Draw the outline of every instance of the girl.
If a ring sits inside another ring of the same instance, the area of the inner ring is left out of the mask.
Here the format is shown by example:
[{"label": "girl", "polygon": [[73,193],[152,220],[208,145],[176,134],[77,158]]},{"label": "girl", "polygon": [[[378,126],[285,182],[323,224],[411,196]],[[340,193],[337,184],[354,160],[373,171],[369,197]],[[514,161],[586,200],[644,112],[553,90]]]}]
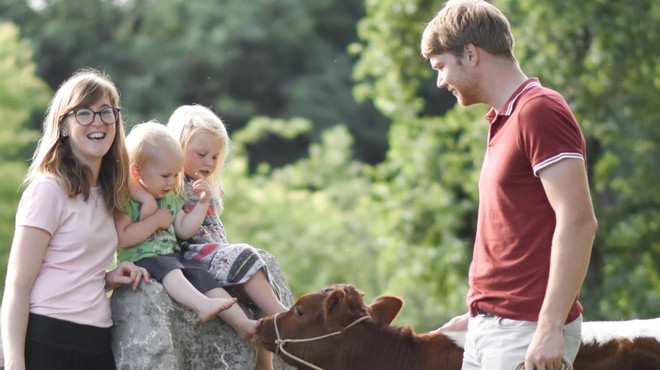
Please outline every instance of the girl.
[{"label": "girl", "polygon": [[[264,317],[288,310],[278,299],[279,290],[276,286],[272,287],[267,274],[267,266],[254,247],[246,244],[229,244],[223,226],[218,214],[222,206],[221,197],[222,193],[221,178],[225,162],[228,156],[230,141],[225,127],[220,118],[208,108],[198,105],[185,105],[176,109],[169,119],[167,127],[181,145],[185,156],[183,174],[180,179],[185,201],[184,212],[190,212],[200,199],[193,189],[194,181],[204,179],[210,186],[212,197],[202,227],[192,236],[181,243],[185,258],[202,263],[223,286],[229,286],[244,300],[254,307],[256,316]],[[260,347],[257,358],[257,369],[272,369],[272,354]]]},{"label": "girl", "polygon": [[127,169],[128,164],[124,143],[123,121],[120,114],[119,93],[110,78],[93,70],[81,70],[61,85],[49,105],[43,125],[43,134],[37,146],[24,183],[26,187],[17,210],[15,232],[9,257],[2,309],[2,339],[6,369],[116,369],[111,346],[111,316],[109,299],[105,292],[124,284],[131,284],[135,290],[141,279],[150,280],[147,271],[126,261],[107,273],[106,268],[112,263],[117,244],[113,215],[124,211],[128,196]]}]

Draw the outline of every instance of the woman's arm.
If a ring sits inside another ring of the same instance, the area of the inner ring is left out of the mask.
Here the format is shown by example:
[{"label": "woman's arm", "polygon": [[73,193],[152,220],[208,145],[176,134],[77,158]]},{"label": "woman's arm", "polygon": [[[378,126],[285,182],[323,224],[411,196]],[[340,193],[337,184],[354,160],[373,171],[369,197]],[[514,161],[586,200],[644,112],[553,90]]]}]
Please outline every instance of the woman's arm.
[{"label": "woman's arm", "polygon": [[42,265],[46,250],[51,238],[51,234],[42,229],[25,226],[17,226],[9,256],[1,316],[2,340],[5,362],[5,369],[25,369],[25,344],[29,310],[29,299],[31,290]]}]

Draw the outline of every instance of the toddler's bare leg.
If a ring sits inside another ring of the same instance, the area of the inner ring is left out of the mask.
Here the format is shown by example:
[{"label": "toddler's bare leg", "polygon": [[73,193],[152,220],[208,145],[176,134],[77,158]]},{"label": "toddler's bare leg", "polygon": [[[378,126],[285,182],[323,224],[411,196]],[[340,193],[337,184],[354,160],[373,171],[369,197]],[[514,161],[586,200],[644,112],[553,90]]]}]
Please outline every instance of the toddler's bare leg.
[{"label": "toddler's bare leg", "polygon": [[203,322],[209,321],[221,312],[233,306],[237,299],[230,297],[215,297],[211,298],[198,291],[185,277],[180,269],[175,269],[166,274],[162,281],[163,286],[169,295],[177,302],[193,310]]}]

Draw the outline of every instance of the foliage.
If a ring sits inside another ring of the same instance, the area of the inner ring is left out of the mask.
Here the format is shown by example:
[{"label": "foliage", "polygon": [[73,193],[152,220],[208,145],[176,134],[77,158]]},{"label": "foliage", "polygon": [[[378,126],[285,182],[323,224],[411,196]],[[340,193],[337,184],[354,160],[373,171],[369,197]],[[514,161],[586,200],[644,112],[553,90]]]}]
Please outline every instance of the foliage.
[{"label": "foliage", "polygon": [[[659,138],[658,83],[658,61],[657,33],[651,31],[660,19],[660,4],[645,0],[583,2],[579,4],[551,1],[511,0],[496,2],[510,18],[517,41],[517,54],[523,68],[531,75],[540,76],[544,84],[563,93],[583,126],[589,145],[589,166],[594,201],[600,224],[589,272],[583,291],[587,318],[627,318],[656,316],[660,293],[657,267],[660,263],[658,201],[660,182],[654,167],[657,163]],[[436,221],[425,223],[413,217],[408,225],[425,235],[435,227],[469,242],[473,219],[478,158],[483,149],[467,146],[461,142],[484,142],[470,109],[457,108],[450,114],[440,117],[430,112],[429,105],[437,104],[421,84],[431,75],[408,56],[415,54],[423,26],[442,5],[442,1],[408,0],[367,1],[367,15],[359,24],[361,43],[352,48],[361,55],[354,73],[358,81],[355,93],[358,99],[373,99],[377,107],[393,121],[390,136],[388,159],[380,168],[391,168],[382,185],[389,195],[418,190],[423,200],[411,208],[411,199],[404,197],[388,206],[391,213],[401,215],[422,210],[419,204],[432,208],[426,214],[442,214],[443,208],[432,203],[427,183],[433,183],[452,198],[448,211],[464,218],[461,226]],[[429,140],[443,140],[448,136],[434,136],[427,126],[440,124],[450,129],[456,125],[443,151],[422,144]],[[460,154],[472,159],[459,166],[454,183],[439,175],[447,160]],[[405,171],[405,164],[416,163],[415,158],[434,158],[437,169],[423,174]],[[437,284],[455,284],[456,275],[434,277]],[[442,248],[449,244],[437,234],[429,240]],[[415,235],[396,232],[406,240],[414,243]],[[391,248],[402,254],[408,249],[403,245]],[[440,260],[434,268],[444,271],[448,268]],[[466,244],[460,258],[465,258],[470,247]]]},{"label": "foliage", "polygon": [[0,276],[3,282],[6,271],[6,263],[14,229],[14,217],[20,195],[19,186],[26,171],[27,167],[26,161],[32,150],[34,140],[38,135],[37,131],[28,129],[26,124],[35,111],[43,111],[47,103],[50,91],[44,82],[36,76],[35,65],[32,59],[32,51],[28,41],[20,39],[17,27],[11,23],[0,23],[0,123],[0,171],[3,175],[3,179],[0,183]]},{"label": "foliage", "polygon": [[[239,134],[234,137],[234,154],[225,179],[225,211],[222,216],[231,242],[246,242],[269,251],[276,256],[287,278],[296,297],[309,291],[316,291],[331,283],[358,281],[374,285],[371,269],[365,262],[371,260],[378,252],[377,246],[366,232],[370,218],[358,204],[364,201],[370,191],[371,186],[366,175],[366,166],[350,159],[349,153],[352,140],[345,127],[339,126],[324,132],[321,142],[310,147],[309,157],[276,170],[263,163],[252,177],[248,173],[244,147],[268,130],[272,133],[286,135],[285,127],[291,127],[266,118],[256,118],[243,130],[251,134]],[[305,122],[291,123],[305,126]]]},{"label": "foliage", "polygon": [[[594,246],[593,256],[583,294],[588,316],[600,318],[644,317],[657,316],[660,303],[660,222],[660,174],[655,168],[660,157],[660,112],[658,105],[660,86],[660,67],[657,62],[660,57],[660,49],[652,46],[660,42],[660,35],[654,31],[660,19],[660,3],[651,0],[603,1],[574,3],[571,12],[566,12],[563,4],[547,1],[506,1],[512,18],[518,20],[513,28],[523,57],[522,64],[532,73],[540,76],[546,85],[561,91],[566,97],[583,127],[589,143],[589,159],[593,197],[600,226]],[[532,27],[553,32],[524,32]]]},{"label": "foliage", "polygon": [[27,165],[20,162],[8,162],[0,161],[0,170],[3,174],[3,181],[0,182],[0,278],[3,283],[0,287],[0,296],[4,288],[4,279],[7,269],[7,261],[14,231],[14,225],[15,215],[20,196],[19,186],[27,169]]},{"label": "foliage", "polygon": [[2,124],[0,128],[0,158],[7,160],[27,159],[31,143],[37,135],[37,131],[26,128],[25,124],[35,111],[44,110],[49,97],[49,90],[43,81],[36,76],[36,67],[32,59],[32,50],[28,41],[20,40],[18,28],[13,23],[0,23],[0,120]]},{"label": "foliage", "polygon": [[[0,0],[0,18],[14,20],[20,27],[0,25],[0,119],[0,169],[7,177],[0,189],[0,252],[7,256],[19,186],[49,92],[37,73],[54,88],[75,69],[89,65],[108,71],[119,86],[129,123],[155,118],[165,121],[176,105],[194,103],[212,105],[227,122],[233,142],[233,156],[225,177],[225,211],[222,216],[232,242],[245,242],[270,251],[278,260],[296,297],[335,282],[352,282],[370,299],[383,292],[402,296],[407,303],[396,322],[413,325],[418,331],[433,328],[465,309],[464,299],[476,217],[476,184],[483,155],[487,125],[482,117],[488,107],[454,107],[454,96],[435,87],[433,73],[418,52],[421,30],[445,1],[441,0],[392,0],[308,1],[284,0],[161,1],[45,0],[41,9],[30,8],[22,1]],[[565,95],[587,136],[592,193],[600,225],[582,298],[587,319],[618,319],[657,316],[660,304],[659,175],[656,169],[660,139],[658,100],[660,76],[657,24],[660,19],[660,4],[649,0],[601,0],[588,2],[501,0],[495,2],[510,17],[516,39],[516,54],[524,71]]]},{"label": "foliage", "polygon": [[[355,38],[354,23],[365,13],[360,0],[345,1],[340,4],[330,0],[313,1],[289,0],[156,1],[44,0],[42,8],[33,12],[17,10],[22,2],[14,1],[7,14],[23,24],[24,35],[33,39],[41,73],[53,88],[80,67],[90,66],[107,71],[119,86],[129,125],[154,118],[164,123],[177,105],[196,103],[213,106],[235,130],[242,128],[254,116],[263,115],[281,118],[303,116],[315,123],[310,135],[312,141],[318,140],[323,129],[338,124],[346,124],[358,142],[369,147],[358,146],[353,154],[371,163],[382,160],[386,148],[385,141],[387,122],[370,104],[358,104],[352,99],[350,75],[353,61],[344,48]],[[269,154],[275,162],[290,162],[306,153],[308,141],[301,141],[295,151]],[[260,149],[258,143],[253,143],[251,151]]]}]

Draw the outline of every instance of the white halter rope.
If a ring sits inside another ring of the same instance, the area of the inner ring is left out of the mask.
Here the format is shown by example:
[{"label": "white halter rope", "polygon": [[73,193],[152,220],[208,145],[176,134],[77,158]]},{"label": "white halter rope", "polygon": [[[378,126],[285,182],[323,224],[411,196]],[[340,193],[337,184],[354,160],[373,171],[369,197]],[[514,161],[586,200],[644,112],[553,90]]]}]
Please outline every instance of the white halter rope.
[{"label": "white halter rope", "polygon": [[347,329],[366,319],[370,318],[372,316],[364,316],[359,318],[339,331],[337,331],[320,336],[310,338],[300,339],[281,339],[277,323],[277,317],[279,314],[278,312],[274,317],[274,325],[277,338],[275,341],[276,346],[276,355],[279,350],[290,358],[303,364],[311,368],[318,370],[324,370],[317,366],[291,354],[284,349],[284,345],[288,342],[294,343],[298,343],[309,342],[324,339],[336,335],[341,334],[342,331]]}]

